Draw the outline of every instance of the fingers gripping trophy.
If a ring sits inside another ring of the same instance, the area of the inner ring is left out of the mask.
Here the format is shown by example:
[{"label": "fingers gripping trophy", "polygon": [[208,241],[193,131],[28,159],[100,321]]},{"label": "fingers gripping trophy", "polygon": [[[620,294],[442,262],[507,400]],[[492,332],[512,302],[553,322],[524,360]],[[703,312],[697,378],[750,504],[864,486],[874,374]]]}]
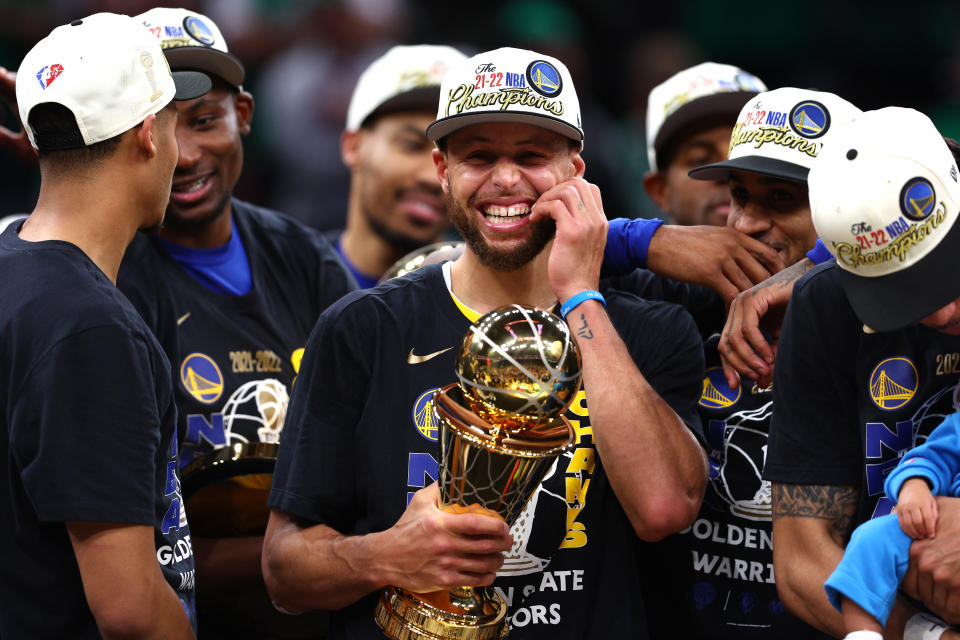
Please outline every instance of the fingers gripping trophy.
[{"label": "fingers gripping trophy", "polygon": [[[440,492],[442,509],[455,513],[474,512],[500,518],[512,526],[558,456],[572,446],[575,432],[563,414],[577,393],[581,377],[581,356],[576,342],[565,322],[548,312],[532,307],[511,304],[491,311],[472,324],[459,350],[456,366],[458,381],[436,391],[430,406],[441,429]],[[506,602],[492,587],[460,587],[428,593],[412,593],[390,586],[382,594],[375,613],[376,622],[388,637],[398,640],[436,640],[450,638],[482,640],[504,638],[508,632]]]}]

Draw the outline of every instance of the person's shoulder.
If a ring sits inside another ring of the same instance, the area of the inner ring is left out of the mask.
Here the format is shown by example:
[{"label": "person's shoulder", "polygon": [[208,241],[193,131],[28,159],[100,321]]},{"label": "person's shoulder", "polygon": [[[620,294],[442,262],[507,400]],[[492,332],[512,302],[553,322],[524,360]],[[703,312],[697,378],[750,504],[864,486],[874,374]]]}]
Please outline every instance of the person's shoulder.
[{"label": "person's shoulder", "polygon": [[324,316],[338,317],[351,316],[364,317],[372,312],[381,314],[389,312],[389,315],[399,317],[408,314],[416,314],[422,311],[422,305],[429,304],[438,288],[442,285],[443,278],[441,264],[425,266],[401,277],[391,279],[371,288],[355,290],[345,295],[335,302],[324,312]]},{"label": "person's shoulder", "polygon": [[803,297],[830,297],[839,295],[845,299],[841,283],[841,276],[840,269],[835,260],[829,260],[815,266],[798,279],[794,286],[792,298]]},{"label": "person's shoulder", "polygon": [[278,211],[259,206],[234,198],[231,202],[231,210],[239,226],[247,226],[254,230],[293,239],[311,239],[320,238],[326,242],[324,235],[318,230],[308,226],[288,215]]},{"label": "person's shoulder", "polygon": [[625,291],[618,289],[608,289],[604,292],[608,314],[614,322],[628,322],[636,324],[656,324],[669,326],[672,322],[684,325],[688,322],[693,324],[692,316],[682,305],[672,302],[644,298],[631,291]]}]

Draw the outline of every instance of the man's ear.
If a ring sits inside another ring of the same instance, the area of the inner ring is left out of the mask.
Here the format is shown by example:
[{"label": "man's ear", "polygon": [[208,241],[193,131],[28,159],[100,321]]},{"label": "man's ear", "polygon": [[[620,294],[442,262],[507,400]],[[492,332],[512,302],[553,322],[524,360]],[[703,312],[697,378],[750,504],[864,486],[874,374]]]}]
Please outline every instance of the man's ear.
[{"label": "man's ear", "polygon": [[576,151],[571,154],[571,162],[573,166],[573,173],[572,177],[582,178],[585,172],[585,163],[579,151]]},{"label": "man's ear", "polygon": [[438,148],[434,148],[432,152],[432,156],[436,167],[437,177],[445,194],[449,194],[449,186],[447,174],[448,167],[446,154]]},{"label": "man's ear", "polygon": [[644,186],[649,196],[661,211],[668,212],[669,201],[665,176],[664,172],[648,172],[644,177]]},{"label": "man's ear", "polygon": [[341,157],[344,164],[348,169],[354,169],[359,162],[362,131],[345,131],[341,135],[340,143]]},{"label": "man's ear", "polygon": [[249,92],[240,90],[236,95],[234,99],[234,104],[237,117],[239,132],[243,135],[248,135],[251,130],[251,125],[255,104],[253,96]]},{"label": "man's ear", "polygon": [[155,124],[157,117],[155,114],[149,114],[137,128],[135,136],[137,143],[137,147],[151,159],[157,155],[157,146],[154,137],[156,133]]}]

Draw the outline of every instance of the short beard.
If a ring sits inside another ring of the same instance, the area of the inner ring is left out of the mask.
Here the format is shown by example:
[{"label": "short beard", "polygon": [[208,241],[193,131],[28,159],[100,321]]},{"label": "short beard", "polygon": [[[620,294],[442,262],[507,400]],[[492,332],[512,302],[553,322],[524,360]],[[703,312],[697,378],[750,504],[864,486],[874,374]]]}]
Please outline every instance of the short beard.
[{"label": "short beard", "polygon": [[521,246],[505,251],[495,249],[486,243],[475,219],[450,194],[444,194],[444,200],[449,214],[454,225],[469,248],[484,266],[499,271],[516,271],[536,258],[553,238],[556,231],[555,221],[547,216],[534,224],[532,234],[529,240]]},{"label": "short beard", "polygon": [[168,207],[161,226],[180,232],[187,232],[199,230],[208,226],[218,219],[226,212],[228,204],[231,198],[231,193],[223,193],[217,202],[213,212],[200,218],[192,219],[181,218],[172,211],[172,207]]}]

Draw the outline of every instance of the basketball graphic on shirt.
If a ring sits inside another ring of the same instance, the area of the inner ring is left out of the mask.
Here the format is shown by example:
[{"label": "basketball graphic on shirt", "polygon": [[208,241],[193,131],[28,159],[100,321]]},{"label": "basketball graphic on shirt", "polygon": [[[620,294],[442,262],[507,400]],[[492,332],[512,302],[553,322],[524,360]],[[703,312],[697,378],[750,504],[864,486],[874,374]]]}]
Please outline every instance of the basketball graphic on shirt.
[{"label": "basketball graphic on shirt", "polygon": [[770,482],[761,478],[766,456],[768,436],[764,428],[772,409],[772,401],[758,408],[736,412],[727,419],[724,429],[721,459],[710,481],[717,495],[726,503],[732,514],[748,519],[759,521],[770,520],[772,515],[771,488]]},{"label": "basketball graphic on shirt", "polygon": [[275,378],[247,382],[235,390],[221,410],[228,443],[258,441],[268,443],[278,443],[285,419],[289,396],[285,386]]}]

